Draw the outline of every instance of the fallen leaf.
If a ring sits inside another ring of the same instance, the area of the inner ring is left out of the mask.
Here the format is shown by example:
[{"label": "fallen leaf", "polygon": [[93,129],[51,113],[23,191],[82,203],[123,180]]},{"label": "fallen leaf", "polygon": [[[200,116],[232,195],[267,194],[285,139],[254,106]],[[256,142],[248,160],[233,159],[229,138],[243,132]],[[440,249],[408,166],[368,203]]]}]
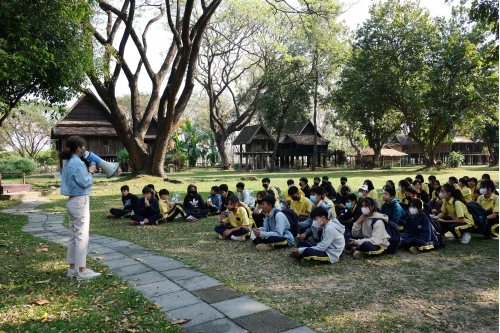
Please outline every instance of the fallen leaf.
[{"label": "fallen leaf", "polygon": [[47,283],[52,279],[50,278],[48,280],[38,281],[34,283],[36,284],[42,284]]},{"label": "fallen leaf", "polygon": [[183,319],[179,320],[175,322],[173,322],[174,325],[178,325],[186,323],[192,320],[190,319]]},{"label": "fallen leaf", "polygon": [[102,261],[103,259],[104,261],[104,257],[97,257],[94,259]]},{"label": "fallen leaf", "polygon": [[39,248],[35,250],[37,251],[35,252],[48,252],[48,248]]},{"label": "fallen leaf", "polygon": [[158,304],[154,304],[154,305],[157,309],[161,309],[162,307],[162,305]]},{"label": "fallen leaf", "polygon": [[43,299],[41,300],[33,300],[32,303],[33,304],[39,305],[43,305],[50,304],[50,301]]},{"label": "fallen leaf", "polygon": [[14,298],[15,296],[15,294],[9,294],[7,298]]},{"label": "fallen leaf", "polygon": [[108,321],[110,321],[110,319],[107,315],[104,320],[107,325]]},{"label": "fallen leaf", "polygon": [[139,258],[135,258],[135,260],[141,262],[141,263],[145,263],[146,261],[143,259]]},{"label": "fallen leaf", "polygon": [[73,297],[75,295],[71,294],[68,294],[64,297],[67,299],[69,299]]},{"label": "fallen leaf", "polygon": [[438,321],[441,319],[429,313],[425,312],[424,313],[425,315],[429,317],[434,319],[434,320]]}]

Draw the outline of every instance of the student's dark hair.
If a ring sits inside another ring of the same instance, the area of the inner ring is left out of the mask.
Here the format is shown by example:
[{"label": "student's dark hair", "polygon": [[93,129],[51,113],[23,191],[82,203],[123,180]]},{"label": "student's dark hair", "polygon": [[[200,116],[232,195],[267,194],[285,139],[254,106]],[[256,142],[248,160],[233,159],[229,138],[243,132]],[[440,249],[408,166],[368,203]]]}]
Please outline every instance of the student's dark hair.
[{"label": "student's dark hair", "polygon": [[419,179],[415,179],[412,184],[414,187],[417,183],[421,185],[422,183],[423,182]]},{"label": "student's dark hair", "polygon": [[390,186],[386,186],[384,190],[384,192],[387,192],[391,197],[395,197],[396,193],[395,189],[394,188]]},{"label": "student's dark hair", "polygon": [[274,206],[276,202],[276,197],[275,199],[274,195],[267,195],[261,199],[262,202],[266,202],[268,204],[272,206]]},{"label": "student's dark hair", "polygon": [[391,180],[387,180],[386,183],[390,183],[391,185],[391,187],[395,188],[395,183]]},{"label": "student's dark hair", "polygon": [[160,196],[165,195],[169,195],[169,191],[166,189],[161,189],[158,193]]},{"label": "student's dark hair", "polygon": [[145,185],[153,190],[155,190],[155,188],[153,184],[147,184],[149,185]]},{"label": "student's dark hair", "polygon": [[226,184],[222,184],[219,186],[219,190],[221,191],[228,192],[228,185]]},{"label": "student's dark hair", "polygon": [[489,174],[483,174],[481,178],[481,179],[486,180],[491,180],[491,178]]},{"label": "student's dark hair", "polygon": [[471,177],[470,179],[469,177],[469,182],[471,182],[471,181],[475,183],[477,186],[478,181],[477,178],[473,177]]},{"label": "student's dark hair", "polygon": [[370,180],[368,179],[363,182],[368,186],[368,192],[372,191],[374,189],[373,182]]},{"label": "student's dark hair", "polygon": [[416,181],[418,179],[422,183],[424,182],[424,178],[422,174],[417,174],[415,177]]},{"label": "student's dark hair", "polygon": [[146,186],[142,189],[142,193],[144,194],[148,193],[152,193],[152,189],[150,187]]},{"label": "student's dark hair", "polygon": [[458,183],[458,179],[456,177],[452,176],[448,178],[450,179],[449,180],[453,181],[454,183]]},{"label": "student's dark hair", "polygon": [[480,190],[481,189],[475,189],[474,192],[474,194],[478,194],[481,195]]},{"label": "student's dark hair", "polygon": [[262,179],[262,182],[269,182],[270,184],[270,178],[266,177]]},{"label": "student's dark hair", "polygon": [[316,176],[315,178],[314,176],[314,180],[322,181],[321,180],[320,178]]},{"label": "student's dark hair", "polygon": [[245,185],[243,182],[239,182],[236,184],[236,188],[239,188],[244,189]]},{"label": "student's dark hair", "polygon": [[418,193],[417,189],[413,186],[408,186],[410,187],[406,188],[406,192],[407,192],[418,195]]},{"label": "student's dark hair", "polygon": [[413,180],[411,177],[406,177],[405,180],[410,184],[412,184]]},{"label": "student's dark hair", "polygon": [[262,198],[266,196],[267,194],[267,192],[265,191],[259,191],[259,193],[258,191],[256,195],[257,197],[260,196]]},{"label": "student's dark hair", "polygon": [[220,191],[220,188],[217,186],[212,186],[211,189],[212,190],[217,193],[221,192]]},{"label": "student's dark hair", "polygon": [[350,188],[347,186],[342,186],[341,189],[341,193],[346,193],[350,191]]},{"label": "student's dark hair", "polygon": [[321,178],[324,179],[329,180],[329,177],[326,175],[325,175]]},{"label": "student's dark hair", "polygon": [[326,217],[324,218],[328,219],[329,214],[328,210],[320,206],[321,207],[317,207],[313,208],[310,214],[310,218],[313,219],[317,217]]},{"label": "student's dark hair", "polygon": [[305,183],[306,184],[308,184],[308,179],[305,177],[301,177],[299,181],[301,181]]},{"label": "student's dark hair", "polygon": [[496,187],[494,182],[490,180],[485,180],[481,181],[481,188],[488,188],[492,190],[492,192],[494,192]]},{"label": "student's dark hair", "polygon": [[129,186],[128,185],[124,185],[122,186],[121,186],[120,190],[123,191],[129,191]]},{"label": "student's dark hair", "polygon": [[288,190],[288,195],[290,195],[290,196],[295,194],[298,193],[298,188],[295,186],[291,186]]},{"label": "student's dark hair", "polygon": [[463,176],[462,178],[467,182],[468,182],[469,178],[468,176]]},{"label": "student's dark hair", "polygon": [[440,187],[441,186],[440,181],[436,179],[436,180],[433,181],[433,185],[437,183]]},{"label": "student's dark hair", "polygon": [[466,202],[460,189],[456,189],[453,185],[449,184],[445,184],[441,187],[443,188],[448,192],[450,192],[455,200],[457,200],[465,204],[466,204]]},{"label": "student's dark hair", "polygon": [[430,192],[434,192],[436,197],[440,196],[439,195],[439,193],[441,189],[440,181],[438,180],[434,180],[432,185],[437,184],[438,186],[438,188],[436,189],[434,189]]},{"label": "student's dark hair", "polygon": [[268,190],[266,191],[267,195],[270,195],[275,196],[274,191],[272,190]]},{"label": "student's dark hair", "polygon": [[343,176],[340,178],[340,181],[346,181],[347,182],[348,181],[347,177]]},{"label": "student's dark hair", "polygon": [[355,202],[357,201],[357,199],[356,195],[351,193],[352,194],[348,194],[345,198],[346,201],[350,201]]},{"label": "student's dark hair", "polygon": [[362,200],[361,201],[360,203],[366,203],[364,204],[371,208],[373,205],[374,209],[376,209],[376,205],[374,199],[370,197],[367,197]]},{"label": "student's dark hair", "polygon": [[414,198],[409,201],[409,205],[410,207],[414,207],[420,210],[422,210],[423,206],[423,204],[421,200],[417,198]]},{"label": "student's dark hair", "polygon": [[405,179],[401,180],[400,180],[398,184],[400,186],[402,187],[400,188],[404,188],[406,189],[411,186],[409,182]]},{"label": "student's dark hair", "polygon": [[240,202],[240,201],[237,196],[233,195],[230,195],[227,200],[227,202],[233,202],[231,203],[236,204]]},{"label": "student's dark hair", "polygon": [[287,181],[287,185],[291,185],[294,184],[294,180],[292,179],[288,179]]},{"label": "student's dark hair", "polygon": [[434,175],[430,175],[428,178],[428,180],[432,182],[436,180],[436,177]]},{"label": "student's dark hair", "polygon": [[457,181],[463,185],[463,186],[467,186],[468,181],[466,181],[468,180],[464,177],[461,178]]},{"label": "student's dark hair", "polygon": [[82,137],[74,135],[76,136],[74,136],[69,137],[66,141],[66,148],[61,151],[59,155],[60,158],[64,160],[68,160],[76,152],[77,148],[85,146],[85,141]]},{"label": "student's dark hair", "polygon": [[315,186],[311,188],[310,192],[313,193],[317,194],[318,195],[323,195],[324,193],[324,188],[319,186]]}]

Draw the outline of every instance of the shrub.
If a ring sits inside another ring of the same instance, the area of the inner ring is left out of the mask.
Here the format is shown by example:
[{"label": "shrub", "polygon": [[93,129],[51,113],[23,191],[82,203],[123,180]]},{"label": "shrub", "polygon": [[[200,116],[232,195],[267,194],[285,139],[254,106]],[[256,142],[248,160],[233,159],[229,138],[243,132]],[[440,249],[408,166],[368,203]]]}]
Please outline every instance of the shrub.
[{"label": "shrub", "polygon": [[462,154],[461,152],[454,152],[452,151],[449,156],[447,161],[447,165],[452,168],[456,168],[461,166],[465,158]]},{"label": "shrub", "polygon": [[125,149],[121,149],[116,155],[117,161],[119,162],[122,169],[123,170],[128,170],[128,167],[130,163],[130,158],[127,150]]},{"label": "shrub", "polygon": [[27,174],[33,173],[36,169],[36,165],[34,161],[28,158],[16,157],[10,157],[10,158],[0,161],[0,173],[17,172],[23,172]]},{"label": "shrub", "polygon": [[301,160],[299,159],[295,159],[293,164],[295,169],[299,170],[301,168],[302,164]]}]

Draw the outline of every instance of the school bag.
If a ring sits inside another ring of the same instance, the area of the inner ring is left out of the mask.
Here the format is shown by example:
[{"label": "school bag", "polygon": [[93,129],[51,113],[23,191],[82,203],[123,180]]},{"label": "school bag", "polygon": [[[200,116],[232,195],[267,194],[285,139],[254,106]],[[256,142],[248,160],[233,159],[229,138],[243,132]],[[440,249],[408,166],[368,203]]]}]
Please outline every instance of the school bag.
[{"label": "school bag", "polygon": [[244,207],[247,213],[249,220],[251,220],[252,224],[250,227],[250,231],[251,230],[255,227],[256,227],[255,222],[253,219],[252,214],[253,212],[249,206],[242,202],[239,203],[239,204]]},{"label": "school bag", "polygon": [[287,208],[285,208],[281,210],[275,209],[273,214],[273,218],[276,218],[276,214],[281,211],[286,217],[290,225],[290,231],[294,237],[297,237],[299,233],[299,222],[297,214],[291,209]]},{"label": "school bag", "polygon": [[480,233],[484,232],[487,228],[487,215],[488,215],[486,211],[481,205],[476,202],[469,202],[465,204],[468,210],[468,211],[472,216],[474,223],[476,227],[474,231],[476,233]]},{"label": "school bag", "polygon": [[[400,238],[400,234],[398,230],[398,227],[396,223],[392,221],[390,221],[386,222],[382,220],[380,221],[384,222],[386,232],[390,235],[389,243],[390,243],[386,251],[387,254],[395,254],[398,252],[399,248]],[[371,225],[373,229],[374,224],[379,220],[372,220],[372,224]]]},{"label": "school bag", "polygon": [[270,188],[268,189],[272,190],[273,188],[276,189],[277,193],[278,191],[278,198],[275,199],[280,200],[284,197],[282,197],[282,192],[280,188],[281,187],[275,186],[270,186]]}]

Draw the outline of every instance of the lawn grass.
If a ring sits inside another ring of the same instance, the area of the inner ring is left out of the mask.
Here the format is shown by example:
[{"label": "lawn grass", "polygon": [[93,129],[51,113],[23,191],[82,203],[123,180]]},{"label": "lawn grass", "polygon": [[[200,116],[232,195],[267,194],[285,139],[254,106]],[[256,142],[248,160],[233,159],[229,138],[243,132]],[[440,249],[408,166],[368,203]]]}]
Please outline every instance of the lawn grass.
[{"label": "lawn grass", "polygon": [[[112,221],[104,219],[111,207],[121,207],[119,187],[128,183],[133,194],[140,194],[143,185],[153,183],[157,189],[168,188],[171,194],[178,193],[184,196],[188,183],[196,184],[201,195],[206,198],[211,186],[226,182],[233,191],[241,176],[271,177],[271,184],[286,188],[286,180],[292,178],[297,182],[304,175],[312,182],[313,177],[328,174],[336,189],[340,176],[347,176],[353,190],[367,179],[371,179],[379,191],[388,179],[395,181],[420,173],[414,168],[399,168],[388,170],[322,170],[316,173],[298,171],[274,173],[222,172],[199,170],[172,174],[173,178],[183,180],[184,184],[175,185],[154,177],[144,176],[108,180],[101,179],[94,185],[91,200],[91,232],[131,241],[181,261],[270,306],[319,332],[455,332],[470,331],[481,332],[498,331],[498,242],[474,236],[469,244],[450,243],[444,249],[416,255],[401,251],[396,255],[357,260],[345,254],[337,264],[304,268],[286,256],[286,249],[258,254],[250,242],[241,243],[216,240],[213,228],[217,223],[217,217],[206,218],[196,223],[174,222],[157,226],[129,226],[127,219]],[[458,178],[466,175],[480,178],[483,173],[490,173],[494,181],[498,181],[498,169],[482,167],[468,167],[434,172],[438,179],[444,182],[452,175]],[[65,196],[51,195],[51,202],[42,206],[44,210],[64,212]],[[247,188],[255,191],[262,189],[260,181],[244,181]],[[423,172],[425,179],[430,174]]]},{"label": "lawn grass", "polygon": [[[165,316],[153,305],[127,283],[97,262],[89,259],[88,266],[94,270],[102,272],[103,277],[78,283],[75,279],[66,278],[67,266],[65,262],[66,248],[58,244],[47,242],[21,231],[22,226],[28,222],[28,216],[0,214],[0,260],[1,264],[0,285],[0,332],[165,332],[168,326],[168,332],[184,332],[181,328],[169,322]],[[0,201],[0,210],[20,203],[15,201]],[[48,252],[37,252],[42,243],[48,246]],[[36,305],[34,301],[42,301],[47,305]]]}]

